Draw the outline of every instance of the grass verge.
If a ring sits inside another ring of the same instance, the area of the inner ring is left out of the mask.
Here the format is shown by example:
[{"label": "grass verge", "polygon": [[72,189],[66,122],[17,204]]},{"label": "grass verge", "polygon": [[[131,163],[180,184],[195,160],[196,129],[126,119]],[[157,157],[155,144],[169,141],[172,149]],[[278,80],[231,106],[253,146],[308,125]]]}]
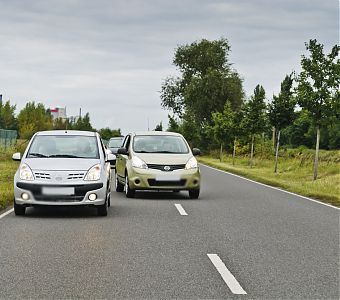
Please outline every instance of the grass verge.
[{"label": "grass verge", "polygon": [[6,149],[0,147],[0,211],[4,209],[13,203],[14,196],[13,187],[13,180],[15,172],[19,165],[19,162],[15,161],[11,159],[13,153],[18,152],[23,153],[27,145],[27,141],[17,140],[17,146]]},{"label": "grass verge", "polygon": [[13,161],[7,160],[3,161],[0,161],[0,211],[13,203],[13,197],[14,199],[13,190],[13,179],[15,172],[18,167],[18,163]]},{"label": "grass verge", "polygon": [[235,165],[232,164],[232,158],[225,155],[222,162],[218,159],[211,156],[202,156],[198,158],[201,163],[245,177],[262,183],[281,188],[288,191],[316,199],[322,202],[330,204],[334,206],[340,207],[340,164],[336,161],[327,160],[319,162],[319,173],[317,181],[313,181],[313,164],[312,160],[302,160],[297,158],[283,157],[279,158],[278,173],[274,174],[274,161],[269,159],[254,159],[253,167],[249,167],[247,158],[235,158]]}]

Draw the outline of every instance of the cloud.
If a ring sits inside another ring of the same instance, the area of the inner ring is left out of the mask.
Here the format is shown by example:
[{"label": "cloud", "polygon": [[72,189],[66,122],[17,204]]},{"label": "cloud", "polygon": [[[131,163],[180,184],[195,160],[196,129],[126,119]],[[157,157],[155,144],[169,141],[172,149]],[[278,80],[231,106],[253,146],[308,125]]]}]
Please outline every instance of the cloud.
[{"label": "cloud", "polygon": [[126,133],[132,130],[146,129],[148,117],[152,128],[161,121],[167,124],[167,112],[161,108],[159,94],[162,81],[166,76],[177,73],[171,63],[175,48],[181,44],[190,43],[201,38],[216,39],[223,36],[229,40],[232,48],[230,59],[243,78],[246,92],[249,96],[257,83],[265,87],[268,97],[277,92],[284,75],[299,68],[300,57],[305,51],[304,43],[313,37],[325,44],[326,50],[338,42],[338,1],[294,0],[279,1],[265,0],[247,1],[243,0],[221,1],[216,0],[130,1],[82,1],[78,0],[36,1],[0,0],[0,38],[2,42],[0,48],[0,92],[20,108],[29,100],[41,101],[47,106],[67,106],[68,113],[77,114],[80,106],[85,111],[89,111],[94,124],[98,128],[106,126],[119,127]]}]

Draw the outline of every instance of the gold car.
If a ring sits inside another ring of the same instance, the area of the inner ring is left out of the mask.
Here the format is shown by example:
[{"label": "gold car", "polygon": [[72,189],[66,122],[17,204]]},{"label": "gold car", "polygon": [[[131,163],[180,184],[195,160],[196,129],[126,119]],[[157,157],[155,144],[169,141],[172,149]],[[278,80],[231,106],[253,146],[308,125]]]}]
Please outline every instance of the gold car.
[{"label": "gold car", "polygon": [[200,190],[200,172],[196,158],[194,156],[200,154],[200,150],[195,148],[191,150],[187,142],[181,134],[169,132],[148,131],[128,134],[124,140],[122,148],[118,149],[115,177],[117,193],[125,190],[126,197],[134,197],[136,190],[163,190],[178,191],[185,190],[189,192],[189,197],[196,200],[199,196]]}]

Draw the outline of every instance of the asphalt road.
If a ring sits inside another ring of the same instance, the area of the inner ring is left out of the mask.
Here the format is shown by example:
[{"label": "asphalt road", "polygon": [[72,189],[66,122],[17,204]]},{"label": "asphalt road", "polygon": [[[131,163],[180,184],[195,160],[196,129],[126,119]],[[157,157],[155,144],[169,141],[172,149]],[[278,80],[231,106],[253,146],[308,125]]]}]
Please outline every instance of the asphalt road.
[{"label": "asphalt road", "polygon": [[339,210],[270,188],[202,166],[202,192],[199,200],[190,200],[186,193],[138,193],[135,199],[127,199],[123,193],[112,192],[112,204],[107,217],[96,217],[96,210],[89,208],[28,209],[25,217],[17,217],[12,213],[0,219],[0,298],[67,298],[190,299],[225,299],[230,298],[253,299],[339,299]]}]

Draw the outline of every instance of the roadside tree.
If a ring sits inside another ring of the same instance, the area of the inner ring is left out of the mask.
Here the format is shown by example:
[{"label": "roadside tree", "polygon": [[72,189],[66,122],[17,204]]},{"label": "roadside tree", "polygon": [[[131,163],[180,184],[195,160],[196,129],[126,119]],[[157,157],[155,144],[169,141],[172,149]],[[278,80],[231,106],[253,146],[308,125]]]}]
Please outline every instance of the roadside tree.
[{"label": "roadside tree", "polygon": [[45,130],[49,130],[53,128],[53,121],[50,112],[46,109],[42,103],[37,104],[33,101],[34,102],[28,102],[25,106],[20,112],[18,116],[18,124],[19,134],[22,139],[30,139],[35,132]]},{"label": "roadside tree", "polygon": [[244,116],[242,124],[242,127],[245,128],[245,135],[250,136],[251,142],[251,146],[250,159],[249,163],[251,167],[253,165],[254,143],[255,139],[255,135],[263,133],[267,125],[266,120],[266,113],[265,94],[265,90],[261,85],[257,85],[254,90],[254,94],[250,97],[249,101],[245,103],[244,110]]},{"label": "roadside tree", "polygon": [[242,80],[236,71],[232,69],[228,56],[230,52],[230,46],[226,39],[222,38],[218,40],[210,41],[203,39],[190,44],[179,46],[176,50],[173,62],[180,72],[180,76],[176,77],[169,77],[164,80],[161,90],[161,96],[162,106],[168,110],[172,111],[173,115],[186,122],[192,120],[197,126],[202,128],[211,121],[213,112],[222,112],[226,101],[229,101],[233,109],[238,108],[242,104],[243,98]]},{"label": "roadside tree", "polygon": [[268,114],[269,120],[271,124],[275,129],[275,133],[277,133],[276,141],[275,162],[274,172],[277,173],[278,154],[279,150],[281,130],[285,128],[292,123],[295,117],[294,109],[296,105],[296,101],[293,95],[293,91],[292,87],[293,81],[292,75],[286,75],[285,79],[281,82],[281,88],[280,92],[278,96],[273,95],[273,100],[268,106]]},{"label": "roadside tree", "polygon": [[15,116],[15,113],[16,105],[11,105],[9,100],[4,103],[4,104],[0,102],[0,128],[7,129],[16,129],[17,124]]},{"label": "roadside tree", "polygon": [[336,45],[332,48],[329,54],[324,54],[323,45],[318,43],[315,39],[305,43],[307,49],[310,53],[309,57],[302,55],[301,63],[302,71],[297,77],[298,86],[297,87],[297,99],[299,106],[309,111],[316,129],[316,137],[313,180],[316,180],[318,173],[318,164],[320,137],[320,128],[335,122],[336,119],[340,117],[340,93],[339,89],[340,83],[340,63],[339,54],[340,46]]}]

